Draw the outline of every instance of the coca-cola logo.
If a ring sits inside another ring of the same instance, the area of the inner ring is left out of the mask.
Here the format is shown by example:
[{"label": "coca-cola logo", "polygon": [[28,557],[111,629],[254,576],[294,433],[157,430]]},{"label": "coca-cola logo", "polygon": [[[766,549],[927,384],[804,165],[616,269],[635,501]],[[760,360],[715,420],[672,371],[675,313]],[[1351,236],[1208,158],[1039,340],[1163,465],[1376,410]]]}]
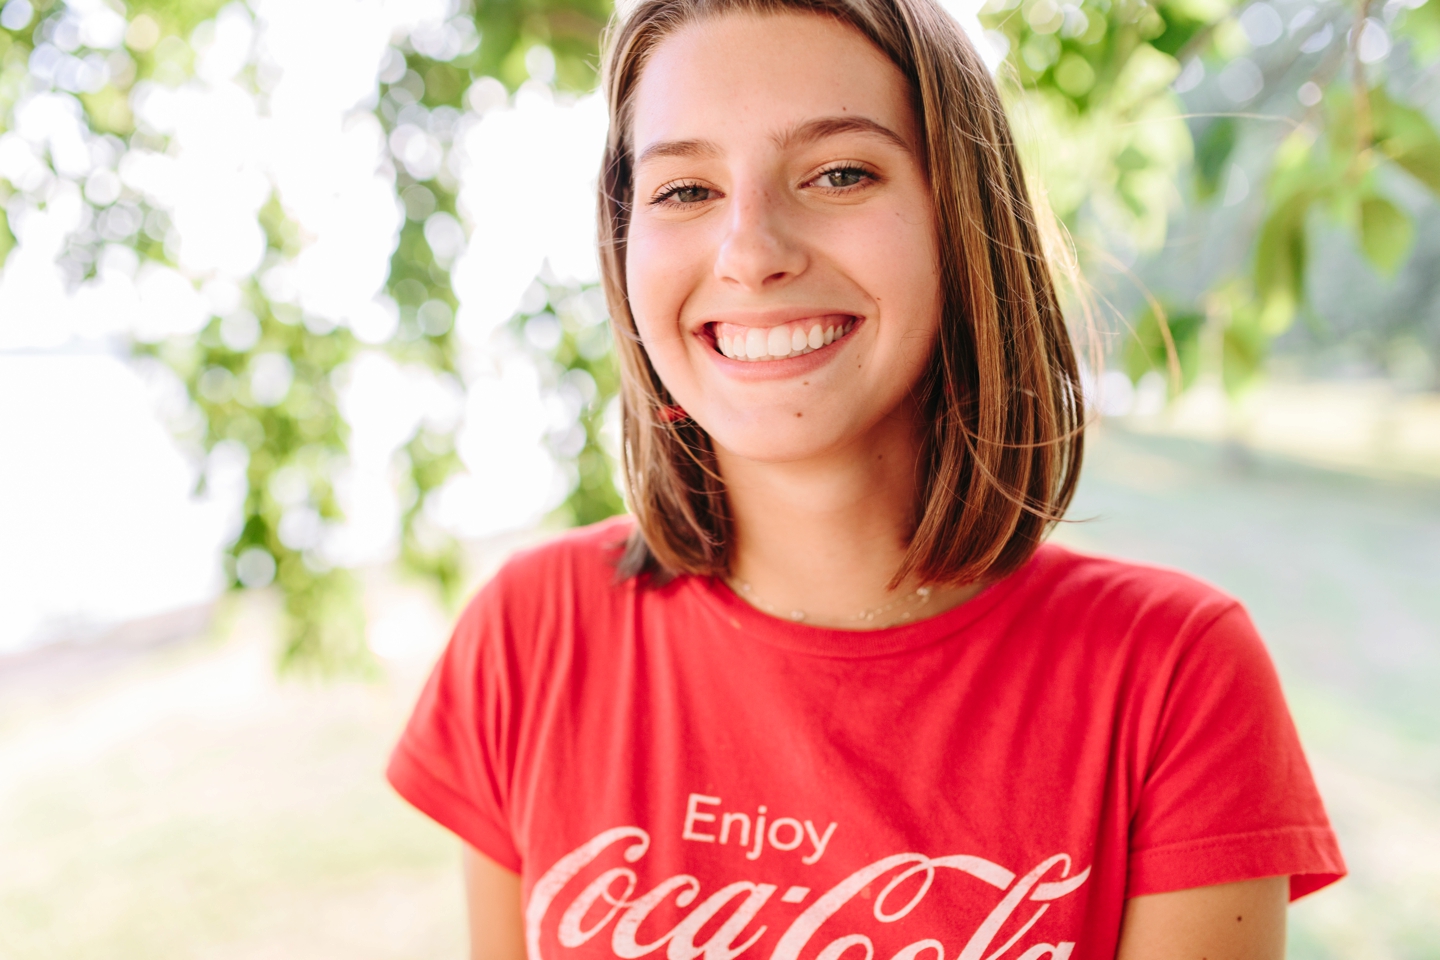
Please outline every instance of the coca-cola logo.
[{"label": "coca-cola logo", "polygon": [[[770,930],[763,913],[779,888],[773,884],[741,880],[718,888],[701,901],[702,887],[696,876],[675,874],[638,895],[638,874],[625,865],[606,869],[560,904],[576,877],[606,854],[634,865],[650,850],[650,834],[636,826],[620,826],[602,832],[558,860],[533,886],[525,911],[526,942],[530,960],[542,960],[542,930],[550,929],[561,948],[574,949],[608,935],[612,956],[629,960],[664,951],[665,960],[733,960],[754,946]],[[769,956],[769,960],[796,960],[820,946],[813,960],[876,960],[873,938],[861,930],[847,931],[830,922],[850,901],[879,885],[870,914],[878,925],[902,922],[927,897],[943,871],[957,871],[979,880],[999,893],[1001,898],[957,950],[955,930],[941,932],[949,943],[928,935],[903,947],[888,960],[1068,960],[1075,942],[1036,943],[1010,956],[1053,903],[1085,884],[1090,868],[1071,874],[1072,861],[1064,852],[1048,857],[1022,875],[984,858],[962,854],[932,857],[919,853],[900,853],[869,863],[823,893],[788,924]],[[641,933],[653,913],[664,904],[691,909],[669,931]],[[786,891],[776,902],[798,904],[809,896],[809,888],[795,886]],[[1013,916],[1020,925],[997,946],[996,942]],[[1016,917],[1027,905],[1036,905],[1027,916]],[[729,910],[717,928],[714,921]]]}]

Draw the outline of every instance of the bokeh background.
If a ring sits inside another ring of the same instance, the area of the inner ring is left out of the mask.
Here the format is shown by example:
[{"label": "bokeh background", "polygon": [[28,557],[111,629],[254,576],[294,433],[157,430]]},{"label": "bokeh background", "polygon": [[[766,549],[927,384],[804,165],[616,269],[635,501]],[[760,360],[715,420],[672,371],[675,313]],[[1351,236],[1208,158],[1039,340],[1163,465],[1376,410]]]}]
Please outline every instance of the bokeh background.
[{"label": "bokeh background", "polygon": [[[2,0],[0,11],[0,956],[8,958],[462,957],[464,929],[455,843],[392,796],[379,778],[386,753],[462,599],[518,546],[624,509],[615,480],[615,380],[593,248],[592,190],[605,126],[593,75],[606,0]],[[957,0],[948,6],[1003,85],[1034,183],[1064,227],[1056,253],[1086,277],[1070,308],[1089,357],[1090,453],[1076,505],[1055,536],[1077,547],[1186,568],[1242,598],[1267,636],[1353,875],[1292,909],[1292,958],[1440,958],[1440,179],[1440,0],[1083,0]]]}]

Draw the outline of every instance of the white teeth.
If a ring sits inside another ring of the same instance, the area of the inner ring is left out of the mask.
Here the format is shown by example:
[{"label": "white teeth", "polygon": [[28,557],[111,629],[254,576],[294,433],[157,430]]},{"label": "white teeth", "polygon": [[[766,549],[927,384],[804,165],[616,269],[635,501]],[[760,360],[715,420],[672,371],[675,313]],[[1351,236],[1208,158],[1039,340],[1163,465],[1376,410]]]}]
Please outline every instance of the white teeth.
[{"label": "white teeth", "polygon": [[770,328],[747,328],[743,334],[730,335],[717,333],[715,340],[716,349],[727,357],[743,361],[771,360],[807,354],[832,343],[848,334],[855,324],[853,319],[843,324],[826,326],[816,323],[810,327],[808,333],[803,326],[786,325]]},{"label": "white teeth", "polygon": [[751,328],[747,332],[745,340],[745,354],[750,359],[757,359],[767,355],[767,342],[768,336],[766,332],[759,328]]}]

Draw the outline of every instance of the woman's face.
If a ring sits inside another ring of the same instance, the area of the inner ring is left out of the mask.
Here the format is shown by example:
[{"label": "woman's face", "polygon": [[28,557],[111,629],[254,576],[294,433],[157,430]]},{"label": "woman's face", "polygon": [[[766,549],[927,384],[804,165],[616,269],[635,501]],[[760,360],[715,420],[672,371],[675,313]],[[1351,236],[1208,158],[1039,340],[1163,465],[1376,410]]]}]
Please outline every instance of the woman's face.
[{"label": "woman's face", "polygon": [[824,455],[864,441],[877,429],[907,423],[903,410],[931,355],[941,310],[935,218],[907,82],[895,66],[857,31],[826,18],[803,14],[756,17],[737,13],[691,25],[661,41],[644,70],[635,93],[632,132],[636,180],[626,259],[630,306],[651,362],[673,396],[725,452],[760,461],[791,461]]}]

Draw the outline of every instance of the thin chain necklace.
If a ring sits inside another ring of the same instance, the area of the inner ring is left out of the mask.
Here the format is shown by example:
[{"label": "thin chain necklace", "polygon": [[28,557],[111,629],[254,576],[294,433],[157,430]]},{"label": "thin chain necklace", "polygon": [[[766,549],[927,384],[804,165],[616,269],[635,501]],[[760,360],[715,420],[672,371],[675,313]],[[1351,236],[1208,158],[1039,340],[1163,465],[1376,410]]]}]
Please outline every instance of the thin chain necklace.
[{"label": "thin chain necklace", "polygon": [[[912,592],[880,606],[863,610],[856,614],[844,618],[843,622],[871,624],[888,612],[900,606],[913,604],[913,608],[904,610],[887,626],[912,620],[918,610],[927,604],[933,591],[929,585],[922,585]],[[730,581],[730,585],[751,604],[775,616],[798,622],[806,621],[809,617],[803,610],[795,609],[785,613],[757,594],[749,582],[737,578]]]}]

